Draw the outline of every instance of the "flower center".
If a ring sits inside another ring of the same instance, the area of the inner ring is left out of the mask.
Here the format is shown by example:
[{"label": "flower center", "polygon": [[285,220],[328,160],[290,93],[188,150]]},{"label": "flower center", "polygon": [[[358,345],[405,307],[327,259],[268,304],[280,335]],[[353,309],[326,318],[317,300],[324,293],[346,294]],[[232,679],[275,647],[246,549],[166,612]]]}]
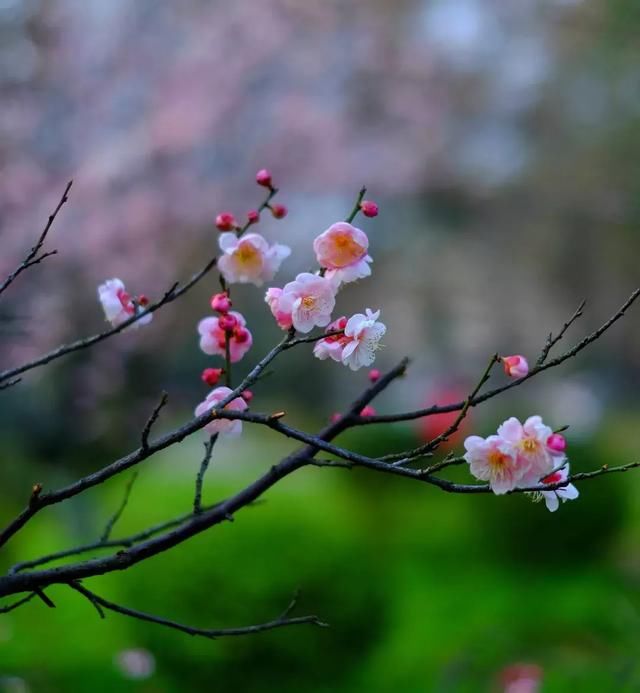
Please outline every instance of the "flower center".
[{"label": "flower center", "polygon": [[365,248],[354,240],[352,236],[348,233],[339,233],[334,238],[334,252],[331,259],[332,263],[337,267],[344,267],[350,265],[359,260],[365,255]]},{"label": "flower center", "polygon": [[533,438],[525,438],[521,444],[522,448],[525,452],[532,453],[536,452],[539,446],[539,442]]},{"label": "flower center", "polygon": [[134,307],[129,294],[123,289],[118,289],[117,295],[122,307],[127,314],[134,315]]},{"label": "flower center", "polygon": [[237,249],[237,257],[241,263],[249,268],[259,269],[261,262],[261,256],[258,250],[250,243],[240,243]]},{"label": "flower center", "polygon": [[312,296],[308,295],[303,297],[301,302],[303,307],[307,310],[310,310],[314,308],[316,304],[316,298]]},{"label": "flower center", "polygon": [[488,462],[490,467],[495,471],[500,471],[504,469],[508,464],[509,456],[503,453],[498,450],[493,450],[488,457]]}]

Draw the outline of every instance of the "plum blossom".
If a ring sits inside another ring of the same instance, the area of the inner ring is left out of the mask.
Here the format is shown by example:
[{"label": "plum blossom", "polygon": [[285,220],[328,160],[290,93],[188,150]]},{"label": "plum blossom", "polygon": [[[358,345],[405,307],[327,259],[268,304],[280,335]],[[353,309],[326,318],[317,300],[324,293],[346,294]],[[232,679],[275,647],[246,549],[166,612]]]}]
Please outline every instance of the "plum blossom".
[{"label": "plum blossom", "polygon": [[512,355],[501,358],[506,375],[517,380],[524,377],[529,374],[529,367],[527,359],[521,355]]},{"label": "plum blossom", "polygon": [[290,314],[293,327],[300,332],[307,333],[317,326],[323,327],[329,324],[335,304],[336,286],[330,279],[309,273],[300,273],[293,282],[286,283],[278,299],[278,310],[285,314]]},{"label": "plum blossom", "polygon": [[[329,358],[341,364],[344,347],[351,340],[343,334],[335,334],[323,338],[314,345],[313,353],[316,358],[323,360]],[[330,333],[339,330],[344,331],[348,321],[345,315],[327,326],[326,332]]]},{"label": "plum blossom", "polygon": [[546,443],[547,447],[552,455],[559,455],[563,456],[566,450],[567,444],[566,439],[560,433],[554,433],[547,439]]},{"label": "plum blossom", "polygon": [[[218,433],[225,436],[234,437],[240,435],[242,431],[242,420],[214,419],[204,427],[205,431],[210,434]],[[199,416],[203,414],[207,411],[216,408],[217,404],[225,399],[232,393],[231,389],[225,386],[221,386],[216,388],[209,393],[204,401],[197,405],[194,415]],[[236,397],[223,408],[234,411],[245,411],[248,407],[246,401],[241,397]]]},{"label": "plum blossom", "polygon": [[256,233],[249,233],[239,238],[232,232],[219,234],[219,245],[223,253],[218,262],[218,268],[228,283],[252,283],[258,286],[272,279],[280,267],[282,261],[290,255],[291,251],[289,247],[277,243],[270,246],[264,237]]},{"label": "plum blossom", "polygon": [[[547,508],[550,512],[554,512],[558,509],[560,500],[564,501],[578,498],[579,492],[573,484],[570,483],[565,486],[547,491],[541,491],[541,495],[544,499]],[[566,481],[569,476],[569,465],[568,462],[565,466],[553,472],[542,480],[542,484],[554,484]]]},{"label": "plum blossom", "polygon": [[517,486],[521,480],[522,470],[519,464],[517,453],[513,446],[498,435],[491,435],[485,439],[474,435],[466,438],[464,445],[466,452],[463,458],[469,463],[471,474],[479,480],[488,481],[493,492],[498,495],[504,494]]},{"label": "plum blossom", "polygon": [[234,326],[229,333],[230,360],[234,363],[242,359],[252,345],[252,334],[246,327],[246,320],[241,314],[235,311],[230,311],[229,313],[216,317],[203,318],[198,324],[197,329],[200,336],[200,348],[205,354],[225,356],[225,339],[227,333],[220,324],[220,320],[227,321],[230,316],[234,321]]},{"label": "plum blossom", "polygon": [[371,275],[371,269],[368,263],[372,262],[372,258],[367,254],[369,241],[367,235],[361,230],[346,222],[336,222],[314,240],[313,247],[318,262],[321,267],[326,268],[326,277],[335,280],[337,284],[351,282]]},{"label": "plum blossom", "polygon": [[[125,289],[124,283],[120,279],[114,278],[106,281],[98,287],[98,297],[104,311],[106,319],[114,328],[128,320],[148,304],[148,300],[144,295],[132,300],[130,295]],[[135,328],[148,324],[153,318],[153,314],[147,314],[130,326]]]},{"label": "plum blossom", "polygon": [[280,300],[283,290],[280,288],[273,287],[266,290],[265,301],[268,305],[279,327],[284,330],[289,330],[292,326],[292,320],[291,311],[287,312],[280,309]]},{"label": "plum blossom", "polygon": [[511,417],[499,427],[497,433],[500,438],[507,443],[516,451],[518,464],[521,474],[519,485],[524,487],[537,485],[541,479],[550,473],[558,463],[563,455],[558,453],[552,454],[547,445],[547,441],[553,433],[552,429],[544,424],[540,416],[535,415],[528,418],[523,425],[516,417]]},{"label": "plum blossom", "polygon": [[377,321],[380,315],[380,310],[374,312],[367,308],[365,314],[355,314],[349,318],[344,329],[344,335],[348,340],[342,352],[342,363],[355,371],[362,367],[369,367],[375,361],[375,353],[378,349],[380,340],[386,332],[386,326],[382,323]]}]

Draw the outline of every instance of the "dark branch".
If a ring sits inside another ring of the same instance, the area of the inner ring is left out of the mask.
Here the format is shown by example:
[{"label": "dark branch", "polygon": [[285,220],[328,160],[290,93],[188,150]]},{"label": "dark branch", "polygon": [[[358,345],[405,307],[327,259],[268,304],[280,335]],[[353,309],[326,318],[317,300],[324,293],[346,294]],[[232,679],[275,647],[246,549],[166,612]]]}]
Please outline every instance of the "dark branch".
[{"label": "dark branch", "polygon": [[196,479],[193,509],[194,514],[198,514],[202,512],[202,505],[201,501],[202,495],[202,489],[204,478],[210,462],[214,445],[219,435],[213,434],[204,445],[205,453],[204,457],[201,463],[199,471]]},{"label": "dark branch", "polygon": [[203,629],[186,625],[164,618],[122,606],[104,599],[86,588],[78,582],[73,582],[68,585],[87,598],[98,610],[100,615],[104,618],[102,608],[140,620],[165,626],[195,636],[199,636],[211,639],[222,637],[254,634],[278,628],[298,625],[309,624],[325,627],[329,626],[314,615],[295,617],[289,618],[289,614],[296,605],[296,599],[294,599],[282,615],[275,619],[265,623],[235,628],[219,629]]},{"label": "dark branch", "polygon": [[27,255],[17,268],[4,280],[0,286],[0,295],[4,292],[23,271],[30,267],[39,263],[48,257],[57,254],[56,250],[43,253],[44,254],[38,255],[59,212],[68,199],[68,195],[74,181],[69,181],[60,200],[55,209],[49,217],[47,222],[36,243],[31,249]]},{"label": "dark branch", "polygon": [[542,365],[545,361],[554,345],[561,340],[568,329],[575,321],[583,315],[583,310],[586,304],[586,300],[583,300],[572,316],[566,321],[561,329],[555,337],[551,332],[536,363],[536,367]]},{"label": "dark branch", "polygon": [[103,545],[108,541],[114,526],[117,522],[126,508],[133,485],[137,479],[138,473],[136,470],[132,475],[125,488],[125,493],[120,505],[116,511],[106,524],[104,531],[100,539],[100,543]]},{"label": "dark branch", "polygon": [[141,448],[144,450],[148,450],[148,440],[153,426],[157,420],[162,409],[166,404],[168,400],[168,393],[163,391],[161,397],[144,426],[141,437]]}]

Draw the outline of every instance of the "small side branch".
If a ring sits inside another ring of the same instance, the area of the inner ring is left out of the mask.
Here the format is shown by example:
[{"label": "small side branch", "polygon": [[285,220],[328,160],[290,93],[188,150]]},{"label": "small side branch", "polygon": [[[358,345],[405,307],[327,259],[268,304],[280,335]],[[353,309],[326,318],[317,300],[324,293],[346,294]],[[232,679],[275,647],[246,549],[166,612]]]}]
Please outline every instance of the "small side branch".
[{"label": "small side branch", "polygon": [[165,626],[191,635],[214,639],[222,637],[247,635],[290,626],[308,624],[324,627],[329,626],[314,615],[295,617],[288,617],[297,603],[296,596],[284,612],[278,618],[265,623],[234,628],[222,629],[205,629],[193,627],[164,618],[116,604],[105,599],[83,586],[80,582],[73,582],[68,585],[87,598],[104,618],[103,608],[132,618]]},{"label": "small side branch", "polygon": [[116,511],[107,523],[103,532],[100,538],[100,544],[103,545],[108,541],[114,526],[117,522],[126,508],[132,488],[138,476],[138,472],[134,471],[129,480],[125,488],[124,496],[120,505]]},{"label": "small side branch", "polygon": [[0,284],[0,295],[4,292],[22,272],[30,267],[39,263],[48,257],[57,254],[56,250],[46,252],[39,255],[48,234],[58,214],[68,199],[68,195],[74,181],[69,181],[57,206],[49,217],[47,222],[36,243],[31,249],[19,266]]},{"label": "small side branch", "polygon": [[211,460],[213,448],[218,437],[218,434],[213,434],[204,445],[205,453],[204,457],[201,463],[199,471],[196,478],[194,502],[193,507],[193,513],[198,514],[202,512],[202,504],[201,500],[203,483],[205,475]]},{"label": "small side branch", "polygon": [[583,300],[574,313],[564,324],[563,326],[556,336],[550,333],[539,357],[536,362],[536,366],[541,366],[546,360],[552,347],[561,340],[571,325],[579,318],[583,315],[583,310],[586,304],[586,300]]},{"label": "small side branch", "polygon": [[0,607],[0,614],[4,614],[9,612],[25,604],[30,601],[37,596],[37,592],[32,592],[26,596],[8,605]]},{"label": "small side branch", "polygon": [[149,448],[149,436],[153,426],[157,420],[161,411],[168,401],[168,392],[163,391],[160,399],[146,422],[141,435],[141,447],[143,451],[147,451]]}]

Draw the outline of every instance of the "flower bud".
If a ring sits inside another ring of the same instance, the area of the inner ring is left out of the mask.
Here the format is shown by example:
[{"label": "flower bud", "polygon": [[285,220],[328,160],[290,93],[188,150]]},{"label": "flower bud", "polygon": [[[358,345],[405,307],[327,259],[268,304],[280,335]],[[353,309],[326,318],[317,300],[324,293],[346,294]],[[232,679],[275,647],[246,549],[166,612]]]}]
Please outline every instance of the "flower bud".
[{"label": "flower bud", "polygon": [[137,298],[137,303],[142,307],[146,307],[150,302],[149,298],[144,294],[140,294]]},{"label": "flower bud", "polygon": [[248,330],[243,327],[239,326],[234,329],[233,334],[234,339],[236,343],[240,344],[245,343],[249,340],[250,334]]},{"label": "flower bud", "polygon": [[249,225],[257,223],[259,221],[260,215],[258,211],[256,210],[250,210],[247,214],[247,220]]},{"label": "flower bud", "polygon": [[510,377],[517,379],[524,377],[529,373],[529,366],[526,358],[521,355],[510,355],[512,356],[501,357],[505,373]]},{"label": "flower bud", "polygon": [[273,217],[277,219],[281,219],[285,217],[288,212],[287,207],[281,204],[274,204],[270,206]]},{"label": "flower bud", "polygon": [[379,209],[377,204],[370,200],[363,200],[360,204],[360,209],[366,217],[377,217]]},{"label": "flower bud", "polygon": [[547,448],[553,453],[559,454],[563,454],[566,450],[567,444],[565,437],[558,433],[554,433],[549,436],[546,442]]},{"label": "flower bud", "polygon": [[212,387],[217,384],[224,370],[220,368],[207,368],[202,371],[201,378],[203,382]]},{"label": "flower bud", "polygon": [[231,231],[235,229],[237,225],[234,215],[228,212],[224,212],[217,215],[215,222],[217,228],[221,231]]},{"label": "flower bud", "polygon": [[377,413],[373,406],[369,405],[367,405],[360,411],[360,416],[369,417],[369,416],[373,416]]},{"label": "flower bud", "polygon": [[381,373],[379,369],[374,368],[369,371],[368,377],[370,381],[370,382],[374,383],[378,381],[381,376]]},{"label": "flower bud", "polygon": [[262,169],[257,172],[256,177],[256,181],[259,185],[270,188],[272,187],[272,179],[271,172],[266,169]]},{"label": "flower bud", "polygon": [[241,397],[248,403],[252,400],[254,395],[252,391],[248,389],[246,389],[241,393]]},{"label": "flower bud", "polygon": [[232,304],[226,292],[221,292],[223,293],[218,293],[212,296],[211,301],[211,307],[214,311],[222,313],[227,313],[231,308]]},{"label": "flower bud", "polygon": [[218,319],[218,324],[219,328],[228,333],[233,333],[238,324],[238,321],[234,315],[228,314],[222,314]]},{"label": "flower bud", "polygon": [[329,420],[330,420],[331,423],[335,423],[339,421],[342,417],[342,415],[338,412],[336,412],[331,415]]}]

